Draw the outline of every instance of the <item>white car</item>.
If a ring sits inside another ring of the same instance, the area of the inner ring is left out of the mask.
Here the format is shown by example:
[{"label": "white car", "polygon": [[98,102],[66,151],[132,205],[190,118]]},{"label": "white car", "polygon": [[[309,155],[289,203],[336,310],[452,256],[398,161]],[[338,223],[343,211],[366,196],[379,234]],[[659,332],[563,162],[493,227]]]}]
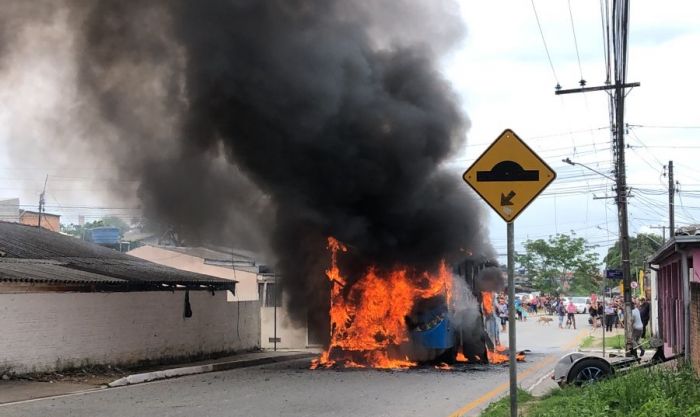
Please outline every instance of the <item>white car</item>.
[{"label": "white car", "polygon": [[587,312],[588,308],[590,305],[590,298],[584,297],[572,297],[571,299],[576,307],[577,313],[580,314],[584,314]]}]

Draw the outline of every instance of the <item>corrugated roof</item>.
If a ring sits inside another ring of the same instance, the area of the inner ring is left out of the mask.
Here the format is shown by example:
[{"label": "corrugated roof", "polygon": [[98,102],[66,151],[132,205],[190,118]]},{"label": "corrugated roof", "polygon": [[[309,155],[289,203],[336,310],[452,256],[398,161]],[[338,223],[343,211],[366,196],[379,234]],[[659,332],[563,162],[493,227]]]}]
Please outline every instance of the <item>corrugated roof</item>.
[{"label": "corrugated roof", "polygon": [[209,259],[221,261],[254,261],[255,257],[251,256],[250,253],[240,253],[243,251],[225,252],[204,247],[186,247],[164,246],[154,246],[156,247],[167,250],[180,253],[187,255],[204,259]]},{"label": "corrugated roof", "polygon": [[670,256],[675,254],[677,249],[680,250],[687,246],[694,247],[700,246],[700,235],[677,235],[668,240],[650,257],[648,262],[654,264],[661,263]]},{"label": "corrugated roof", "polygon": [[82,240],[36,227],[13,223],[0,222],[0,281],[87,283],[95,284],[102,283],[129,286],[142,286],[183,285],[193,287],[202,285],[218,287],[224,289],[233,289],[235,281],[180,270],[160,265]]},{"label": "corrugated roof", "polygon": [[125,284],[127,281],[120,279],[84,271],[69,268],[59,262],[54,262],[39,260],[21,260],[25,262],[16,262],[13,260],[6,260],[2,259],[0,262],[0,281],[21,282],[50,283],[99,284],[97,283],[118,284]]}]

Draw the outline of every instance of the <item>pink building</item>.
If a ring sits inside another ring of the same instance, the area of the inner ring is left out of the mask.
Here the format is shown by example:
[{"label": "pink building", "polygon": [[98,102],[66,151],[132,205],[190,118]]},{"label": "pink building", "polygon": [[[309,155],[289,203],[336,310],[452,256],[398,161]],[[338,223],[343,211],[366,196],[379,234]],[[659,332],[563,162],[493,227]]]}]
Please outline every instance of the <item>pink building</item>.
[{"label": "pink building", "polygon": [[658,312],[658,332],[664,343],[664,352],[667,357],[671,355],[686,353],[696,369],[700,374],[700,271],[694,268],[695,263],[700,265],[700,236],[675,236],[654,254],[650,262],[652,270],[656,272],[656,289],[652,303],[652,309],[656,308]]}]

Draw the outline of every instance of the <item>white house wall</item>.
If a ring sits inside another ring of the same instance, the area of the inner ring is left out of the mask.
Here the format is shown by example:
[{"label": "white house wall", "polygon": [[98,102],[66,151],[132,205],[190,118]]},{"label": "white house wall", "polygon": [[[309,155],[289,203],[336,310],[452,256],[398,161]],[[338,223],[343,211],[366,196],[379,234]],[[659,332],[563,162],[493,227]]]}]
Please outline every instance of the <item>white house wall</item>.
[{"label": "white house wall", "polygon": [[[276,310],[277,337],[279,340],[277,344],[277,348],[284,349],[297,349],[307,347],[307,330],[305,322],[300,325],[293,322],[290,317],[286,309],[279,306]],[[260,309],[261,323],[261,347],[267,349],[273,349],[274,345],[274,341],[269,341],[274,338],[275,330],[275,307],[263,307]]]},{"label": "white house wall", "polygon": [[0,373],[22,373],[57,370],[92,364],[128,365],[144,361],[156,361],[222,352],[240,351],[260,346],[260,306],[259,301],[227,302],[225,292],[190,291],[189,296],[193,317],[184,318],[184,291],[170,292],[152,292],[96,293],[46,293],[0,294]]},{"label": "white house wall", "polygon": [[178,252],[156,247],[146,245],[134,249],[128,252],[128,254],[159,264],[186,271],[198,273],[220,278],[239,281],[236,285],[236,296],[233,298],[229,292],[229,300],[244,301],[258,300],[257,279],[257,275],[248,271],[236,270],[231,268],[205,264],[204,259]]}]

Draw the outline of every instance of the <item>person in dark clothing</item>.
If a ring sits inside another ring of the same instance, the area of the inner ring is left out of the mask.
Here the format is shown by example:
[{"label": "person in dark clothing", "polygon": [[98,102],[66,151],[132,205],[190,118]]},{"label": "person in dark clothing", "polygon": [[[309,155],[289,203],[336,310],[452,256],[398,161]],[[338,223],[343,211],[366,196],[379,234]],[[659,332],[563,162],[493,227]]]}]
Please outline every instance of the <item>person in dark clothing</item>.
[{"label": "person in dark clothing", "polygon": [[589,321],[593,328],[595,328],[597,324],[597,318],[598,314],[597,305],[592,303],[589,308],[589,312],[590,316]]},{"label": "person in dark clothing", "polygon": [[641,337],[644,338],[646,337],[646,329],[650,319],[650,303],[644,298],[640,298],[640,304],[639,308],[642,324],[643,325]]}]

